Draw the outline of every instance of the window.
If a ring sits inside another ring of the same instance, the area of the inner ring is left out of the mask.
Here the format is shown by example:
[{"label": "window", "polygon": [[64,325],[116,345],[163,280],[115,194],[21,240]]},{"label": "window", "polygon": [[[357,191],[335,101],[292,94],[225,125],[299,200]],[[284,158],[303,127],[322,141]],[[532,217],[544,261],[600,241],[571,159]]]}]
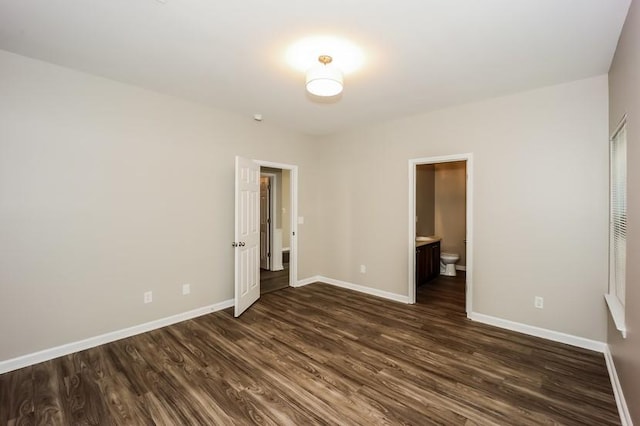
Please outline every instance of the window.
[{"label": "window", "polygon": [[610,140],[610,221],[609,244],[609,290],[605,298],[617,329],[626,337],[625,314],[626,258],[627,203],[627,151],[626,128],[626,117],[625,115]]}]

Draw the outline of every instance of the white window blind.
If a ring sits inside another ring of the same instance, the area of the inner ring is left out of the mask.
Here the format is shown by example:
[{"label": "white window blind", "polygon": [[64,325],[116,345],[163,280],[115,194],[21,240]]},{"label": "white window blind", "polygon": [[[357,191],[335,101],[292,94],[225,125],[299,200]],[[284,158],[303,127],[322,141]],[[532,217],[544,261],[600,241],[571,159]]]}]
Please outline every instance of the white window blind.
[{"label": "white window blind", "polygon": [[625,305],[626,281],[626,244],[627,222],[627,153],[626,120],[624,118],[610,141],[610,269],[609,292],[606,299],[617,328],[626,336],[624,309]]}]

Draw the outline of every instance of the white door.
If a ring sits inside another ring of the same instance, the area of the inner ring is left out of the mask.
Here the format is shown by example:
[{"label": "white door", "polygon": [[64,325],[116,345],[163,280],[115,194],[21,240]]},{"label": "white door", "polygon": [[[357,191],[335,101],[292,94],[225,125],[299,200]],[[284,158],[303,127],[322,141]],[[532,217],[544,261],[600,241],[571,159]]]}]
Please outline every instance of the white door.
[{"label": "white door", "polygon": [[235,199],[235,239],[234,243],[235,251],[235,307],[234,316],[238,317],[260,297],[260,283],[259,276],[260,256],[259,249],[260,237],[259,233],[260,217],[259,213],[260,197],[260,166],[252,160],[236,156]]}]

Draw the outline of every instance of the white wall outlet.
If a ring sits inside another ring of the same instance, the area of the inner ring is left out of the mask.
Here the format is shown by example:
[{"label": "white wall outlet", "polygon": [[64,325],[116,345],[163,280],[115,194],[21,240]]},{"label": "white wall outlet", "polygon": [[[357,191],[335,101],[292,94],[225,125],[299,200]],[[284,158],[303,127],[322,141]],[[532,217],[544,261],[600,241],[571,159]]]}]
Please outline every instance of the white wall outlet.
[{"label": "white wall outlet", "polygon": [[190,284],[188,283],[182,285],[182,295],[186,295],[190,294]]},{"label": "white wall outlet", "polygon": [[151,303],[153,299],[152,292],[153,291],[148,291],[144,293],[144,304]]},{"label": "white wall outlet", "polygon": [[304,224],[304,218],[303,216],[299,216],[298,219],[298,224]]},{"label": "white wall outlet", "polygon": [[543,309],[544,305],[544,301],[543,297],[537,296],[534,299],[534,304],[535,308],[542,309]]},{"label": "white wall outlet", "polygon": [[365,272],[366,274],[366,265],[360,265],[360,273],[364,274]]}]

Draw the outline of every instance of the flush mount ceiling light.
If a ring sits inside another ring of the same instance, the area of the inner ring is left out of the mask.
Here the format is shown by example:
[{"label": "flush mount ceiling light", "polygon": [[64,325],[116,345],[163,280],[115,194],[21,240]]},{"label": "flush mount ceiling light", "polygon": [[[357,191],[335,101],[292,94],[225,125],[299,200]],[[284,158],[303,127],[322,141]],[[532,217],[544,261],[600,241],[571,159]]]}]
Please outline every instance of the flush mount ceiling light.
[{"label": "flush mount ceiling light", "polygon": [[[317,96],[328,97],[338,95],[343,90],[343,75],[349,75],[359,70],[363,65],[365,58],[362,49],[353,43],[343,38],[332,36],[324,36],[320,35],[307,37],[299,40],[288,47],[286,51],[286,62],[293,68],[306,74],[306,87],[308,92]],[[326,54],[331,52],[331,56]]]},{"label": "flush mount ceiling light", "polygon": [[332,64],[332,57],[327,55],[321,55],[317,58],[320,64],[308,70],[306,74],[306,88],[309,93],[317,96],[326,97],[335,96],[342,92],[343,88],[343,72]]}]

